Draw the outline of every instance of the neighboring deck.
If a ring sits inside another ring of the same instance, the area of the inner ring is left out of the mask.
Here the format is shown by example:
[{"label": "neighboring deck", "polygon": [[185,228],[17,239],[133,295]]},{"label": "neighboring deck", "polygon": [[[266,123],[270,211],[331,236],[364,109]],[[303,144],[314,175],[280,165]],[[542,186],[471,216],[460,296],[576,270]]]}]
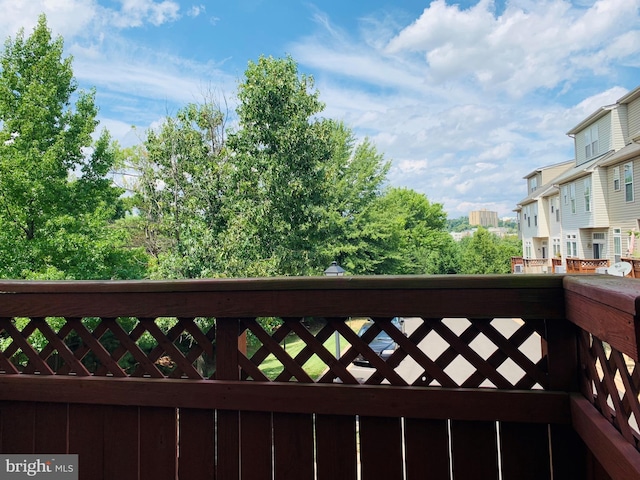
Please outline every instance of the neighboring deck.
[{"label": "neighboring deck", "polygon": [[[365,277],[248,279],[154,282],[0,282],[0,453],[79,454],[81,479],[386,479],[640,479],[638,371],[640,281],[608,276],[507,275],[496,276]],[[399,346],[386,363],[366,345],[383,328]],[[360,352],[370,360],[374,373],[361,385],[351,363]],[[346,323],[350,317],[372,317],[376,323],[361,339]],[[407,337],[390,323],[393,316],[419,318]],[[259,366],[274,354],[283,368],[267,377]],[[307,345],[292,356],[284,343],[293,334]],[[327,366],[317,377],[309,373],[309,360],[315,355]],[[343,338],[340,359],[327,344],[337,330]],[[282,317],[279,328],[264,330],[257,318]],[[247,356],[246,331],[262,346]],[[412,375],[398,373],[410,361]],[[167,334],[157,326],[169,323]]]}]

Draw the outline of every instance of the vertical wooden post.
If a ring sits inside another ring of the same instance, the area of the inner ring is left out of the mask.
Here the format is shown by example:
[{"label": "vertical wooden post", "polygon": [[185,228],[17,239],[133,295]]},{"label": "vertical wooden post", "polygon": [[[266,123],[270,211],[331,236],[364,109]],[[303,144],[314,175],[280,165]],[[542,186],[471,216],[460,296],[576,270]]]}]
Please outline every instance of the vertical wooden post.
[{"label": "vertical wooden post", "polygon": [[[578,391],[578,328],[567,320],[546,320],[547,359],[548,365],[549,390],[572,392]],[[570,425],[550,425],[551,456],[553,473],[553,478],[585,478],[586,452],[585,445]]]},{"label": "vertical wooden post", "polygon": [[[236,479],[240,478],[240,435],[239,412],[231,410],[217,410],[217,455],[216,476],[217,480]],[[238,341],[239,319],[220,318],[216,320],[216,380],[239,380],[238,353]]]}]

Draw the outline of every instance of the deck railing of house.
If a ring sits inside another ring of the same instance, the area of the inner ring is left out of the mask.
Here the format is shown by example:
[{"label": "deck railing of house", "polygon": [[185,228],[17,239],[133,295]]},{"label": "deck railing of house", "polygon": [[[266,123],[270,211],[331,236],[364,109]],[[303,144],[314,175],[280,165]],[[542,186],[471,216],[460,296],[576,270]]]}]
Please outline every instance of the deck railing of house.
[{"label": "deck railing of house", "polygon": [[632,266],[631,270],[628,275],[629,276],[633,278],[640,278],[640,258],[634,257],[624,257],[620,259],[622,260],[621,261],[628,263]]},{"label": "deck railing of house", "polygon": [[[640,284],[637,280],[605,276],[362,277],[152,282],[0,282],[0,454],[79,454],[81,479],[425,479],[639,479],[638,431],[640,371],[638,367]],[[384,329],[398,347],[385,361],[367,345]],[[371,317],[375,323],[360,337],[346,323],[353,317]],[[402,333],[391,320],[398,315],[414,321],[415,329]],[[352,363],[360,354],[371,363],[363,381]],[[330,345],[336,331],[344,338],[339,359]],[[267,374],[261,365],[275,357],[281,367]],[[302,344],[298,349],[283,345],[293,332]],[[309,362],[326,364],[317,375],[309,373]],[[247,331],[250,338],[248,351],[244,341]]]},{"label": "deck railing of house", "polygon": [[604,268],[609,267],[610,263],[608,259],[592,259],[570,258],[566,258],[566,273],[571,274],[573,273],[578,274],[594,274],[598,268]]}]

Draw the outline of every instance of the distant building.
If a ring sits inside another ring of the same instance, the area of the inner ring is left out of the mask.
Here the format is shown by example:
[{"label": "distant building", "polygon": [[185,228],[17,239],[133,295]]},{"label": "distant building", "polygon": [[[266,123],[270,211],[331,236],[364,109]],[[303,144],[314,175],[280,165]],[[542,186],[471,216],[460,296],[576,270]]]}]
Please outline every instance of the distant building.
[{"label": "distant building", "polygon": [[479,211],[471,211],[469,215],[469,225],[477,225],[488,228],[489,227],[498,227],[498,213],[494,211],[490,211],[483,209]]}]

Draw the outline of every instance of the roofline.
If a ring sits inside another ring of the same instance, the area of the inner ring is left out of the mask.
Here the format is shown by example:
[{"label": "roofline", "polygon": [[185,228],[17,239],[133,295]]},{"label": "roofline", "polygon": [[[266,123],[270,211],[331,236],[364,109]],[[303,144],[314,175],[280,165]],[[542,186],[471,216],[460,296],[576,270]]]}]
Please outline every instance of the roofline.
[{"label": "roofline", "polygon": [[619,106],[616,104],[609,105],[600,107],[594,112],[581,122],[566,133],[568,136],[572,136],[576,134],[582,130],[587,126],[597,120],[603,117],[612,110]]},{"label": "roofline", "polygon": [[575,159],[571,159],[566,161],[560,162],[546,166],[537,168],[522,178],[527,179],[533,175],[541,172],[548,169],[557,167],[571,163],[575,163]]},{"label": "roofline", "polygon": [[640,97],[640,86],[626,94],[617,101],[617,103],[622,104],[626,104],[631,102]]}]

